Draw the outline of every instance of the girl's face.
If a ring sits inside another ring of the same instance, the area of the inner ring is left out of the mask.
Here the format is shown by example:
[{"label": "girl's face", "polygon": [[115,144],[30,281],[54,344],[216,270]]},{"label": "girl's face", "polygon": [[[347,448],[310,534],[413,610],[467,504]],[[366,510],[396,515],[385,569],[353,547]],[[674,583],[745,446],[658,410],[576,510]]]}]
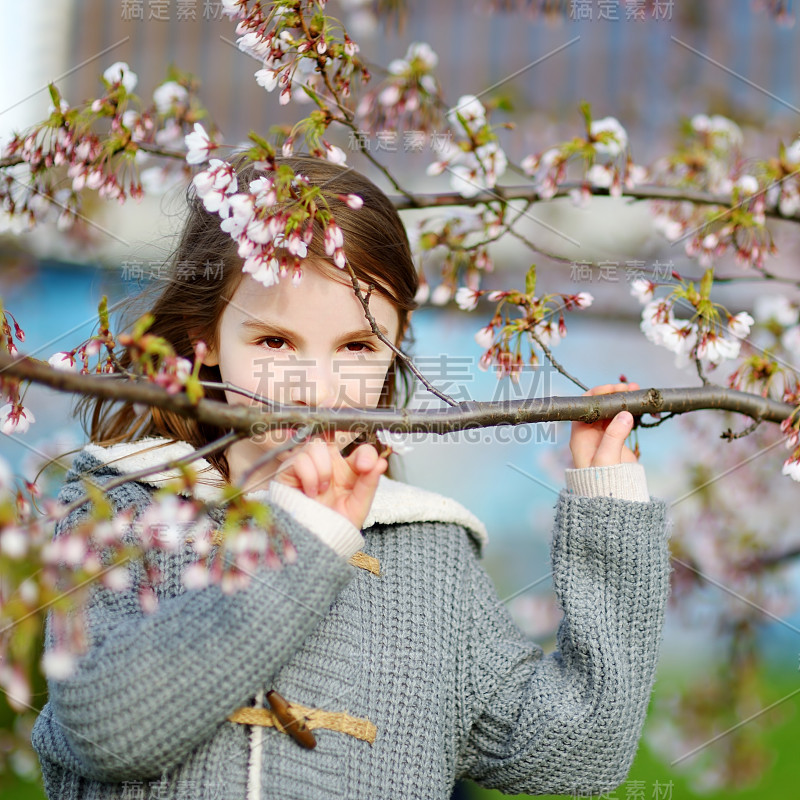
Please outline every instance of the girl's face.
[{"label": "girl's face", "polygon": [[[286,278],[267,288],[245,273],[221,317],[218,330],[218,347],[210,349],[203,363],[209,366],[219,365],[222,380],[281,403],[323,408],[336,407],[376,407],[394,354],[371,330],[360,301],[355,295],[349,274],[329,265],[304,261],[301,283],[296,287]],[[399,331],[399,316],[396,307],[383,295],[374,291],[369,300],[369,308],[383,334],[396,345]],[[271,431],[261,446],[265,449],[287,439],[289,431]],[[254,401],[241,394],[225,391],[228,403],[253,405]],[[342,447],[354,439],[356,434],[341,431],[336,434],[337,444]],[[359,285],[365,298],[368,288],[362,280]]]}]

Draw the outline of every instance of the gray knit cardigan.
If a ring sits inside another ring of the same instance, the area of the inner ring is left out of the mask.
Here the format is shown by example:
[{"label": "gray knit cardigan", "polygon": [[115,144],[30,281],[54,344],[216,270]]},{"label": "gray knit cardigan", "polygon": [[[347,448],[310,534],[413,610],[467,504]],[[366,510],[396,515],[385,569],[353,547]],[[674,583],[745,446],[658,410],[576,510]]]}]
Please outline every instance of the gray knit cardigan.
[{"label": "gray knit cardigan", "polygon": [[[442,514],[421,513],[368,518],[359,549],[380,562],[379,574],[357,567],[276,503],[273,507],[275,524],[288,534],[297,549],[297,560],[277,570],[262,567],[247,588],[225,595],[218,586],[185,590],[181,571],[197,557],[191,546],[155,556],[162,573],[156,612],[143,614],[137,593],[146,576],[141,562],[131,565],[132,588],[123,592],[95,587],[89,609],[89,648],[71,678],[48,680],[49,697],[31,734],[50,800],[128,799],[211,800],[447,799],[459,777],[512,794],[586,794],[611,790],[625,780],[637,747],[655,675],[669,580],[666,503],[582,496],[563,489],[557,501],[551,554],[555,590],[564,611],[555,651],[547,655],[517,628],[479,561],[485,536],[481,523],[443,497]],[[372,743],[338,730],[315,729],[316,748],[307,750],[279,729],[228,721],[235,709],[252,705],[271,687],[290,702],[369,720],[377,731]],[[90,471],[98,484],[121,474],[85,450],[77,456],[58,498],[65,504],[84,494],[79,475]],[[147,507],[155,485],[132,480],[107,492],[116,509]],[[56,527],[56,536],[78,522],[89,510],[84,505]],[[530,564],[531,579],[546,575],[547,564]],[[225,519],[222,507],[211,514],[217,525]],[[48,618],[45,646],[53,645]]]}]

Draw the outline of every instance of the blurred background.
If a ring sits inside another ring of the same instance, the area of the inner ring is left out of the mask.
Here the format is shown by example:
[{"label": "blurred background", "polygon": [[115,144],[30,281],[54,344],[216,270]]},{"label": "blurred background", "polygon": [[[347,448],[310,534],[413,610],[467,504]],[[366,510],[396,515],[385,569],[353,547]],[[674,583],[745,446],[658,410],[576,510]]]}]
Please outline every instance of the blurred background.
[{"label": "blurred background", "polygon": [[[468,92],[503,101],[491,120],[515,125],[499,134],[504,149],[513,162],[583,132],[578,103],[588,99],[596,117],[615,116],[628,131],[634,161],[647,165],[674,147],[682,118],[701,113],[727,115],[742,127],[746,158],[768,158],[800,132],[798,31],[747,0],[565,3],[562,14],[533,13],[539,3],[450,0],[408,2],[402,20],[371,0],[330,1],[327,12],[340,17],[378,82],[391,58],[402,58],[412,42],[427,42],[440,58],[437,72],[449,105]],[[678,565],[656,687],[640,750],[627,782],[611,795],[621,798],[784,797],[797,790],[793,754],[799,734],[800,574],[794,559],[755,585],[733,574],[719,543],[755,538],[766,547],[791,547],[800,537],[792,512],[797,506],[796,484],[780,475],[783,452],[775,429],[729,444],[718,440],[723,429],[745,427],[743,420],[704,411],[638,434],[651,495],[668,500],[674,520],[673,553],[701,564],[710,580],[692,585]],[[244,143],[248,132],[294,122],[301,114],[293,104],[282,106],[252,80],[259,64],[235,48],[236,35],[219,2],[58,0],[42,5],[1,0],[0,142],[48,116],[47,84],[53,80],[71,105],[99,94],[101,72],[114,61],[126,61],[140,79],[136,91],[147,98],[173,63],[202,81],[201,97],[228,144]],[[532,260],[537,260],[541,291],[588,291],[596,297],[592,308],[568,319],[569,332],[554,354],[587,385],[616,381],[621,373],[645,387],[698,386],[695,370],[677,370],[670,353],[647,342],[638,330],[641,307],[628,290],[633,271],[665,268],[700,276],[700,268],[656,233],[649,205],[595,198],[587,209],[576,208],[567,198],[538,206],[521,230],[558,259],[541,258],[504,239],[491,247],[495,268],[480,288],[520,288]],[[561,423],[414,441],[397,466],[403,479],[458,499],[485,521],[491,537],[484,562],[523,630],[552,650],[559,614],[549,579],[549,542],[555,502],[569,458],[569,424]],[[113,305],[155,281],[182,220],[182,182],[122,207],[98,202],[91,236],[76,243],[45,229],[19,235],[0,229],[0,297],[26,330],[25,352],[43,359],[90,336],[102,295]],[[581,393],[564,377],[545,367],[525,371],[517,386],[476,368],[481,351],[472,337],[494,308],[482,303],[471,313],[428,303],[415,314],[415,355],[424,374],[457,399],[494,400]],[[38,420],[28,433],[0,439],[3,455],[30,480],[44,458],[83,446],[84,434],[70,416],[71,398],[32,386],[25,399]],[[0,785],[9,797],[42,797],[35,754],[22,746],[33,718],[15,715],[0,698]],[[373,137],[371,151],[413,192],[449,191],[446,180],[425,175],[433,152],[385,148]],[[770,270],[796,278],[798,236],[786,222],[773,228],[779,252]],[[733,311],[754,310],[755,296],[771,288],[747,283],[726,288],[719,298]],[[384,177],[333,130],[329,139],[347,151],[349,163],[392,194]],[[437,286],[438,259],[428,256],[419,263],[432,287]],[[457,789],[463,797],[501,797],[467,782]],[[417,223],[431,214],[403,212],[413,242]],[[411,405],[436,406],[419,389]],[[797,293],[783,287],[770,293],[796,301]],[[33,704],[44,705],[47,693],[42,680]],[[56,492],[60,473],[49,470],[49,491]]]}]

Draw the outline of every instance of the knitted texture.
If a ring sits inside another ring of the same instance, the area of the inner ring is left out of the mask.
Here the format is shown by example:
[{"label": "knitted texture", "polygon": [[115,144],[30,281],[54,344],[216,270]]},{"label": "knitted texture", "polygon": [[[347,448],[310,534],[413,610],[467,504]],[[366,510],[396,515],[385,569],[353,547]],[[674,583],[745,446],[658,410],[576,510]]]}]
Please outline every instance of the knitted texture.
[{"label": "knitted texture", "polygon": [[[158,798],[240,800],[247,795],[250,726],[226,720],[239,707],[252,705],[260,690],[275,689],[290,703],[370,720],[378,731],[373,744],[334,730],[315,729],[316,747],[309,751],[275,728],[261,728],[260,797],[305,800],[337,798],[449,798],[455,780],[463,776],[508,793],[591,793],[611,790],[625,779],[637,747],[655,674],[670,576],[665,503],[576,496],[563,490],[557,502],[551,555],[555,588],[565,613],[557,635],[557,651],[547,655],[517,628],[479,561],[480,542],[458,523],[429,521],[375,524],[364,530],[364,553],[379,560],[380,575],[353,566],[285,511],[274,507],[275,522],[296,544],[297,561],[278,570],[260,569],[248,587],[227,596],[216,586],[185,591],[179,576],[196,557],[190,547],[156,556],[165,580],[157,586],[158,608],[148,615],[139,608],[138,589],[145,577],[142,563],[131,564],[131,589],[120,593],[96,587],[89,610],[90,646],[72,678],[48,681],[49,698],[31,734],[50,800],[122,799],[158,786]],[[84,494],[77,475],[90,469],[99,484],[120,473],[84,452],[77,457],[58,499],[66,503]],[[146,508],[153,488],[130,481],[108,492],[115,509]],[[88,503],[57,526],[58,536],[88,513]],[[540,578],[549,565],[531,564],[531,578]],[[54,644],[48,619],[45,647]]]}]

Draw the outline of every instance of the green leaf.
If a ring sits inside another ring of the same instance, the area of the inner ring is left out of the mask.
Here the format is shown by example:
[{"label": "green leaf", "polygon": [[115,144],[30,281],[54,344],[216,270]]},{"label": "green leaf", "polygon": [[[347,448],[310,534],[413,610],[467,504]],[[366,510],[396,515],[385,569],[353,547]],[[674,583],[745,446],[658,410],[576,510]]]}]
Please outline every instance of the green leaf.
[{"label": "green leaf", "polygon": [[186,393],[190,401],[193,405],[197,405],[199,401],[204,395],[203,387],[195,376],[189,376],[185,385]]},{"label": "green leaf", "polygon": [[107,302],[108,298],[104,295],[99,303],[98,310],[100,321],[102,331],[108,331],[109,327],[109,320]]},{"label": "green leaf", "polygon": [[48,88],[52,102],[55,108],[56,112],[60,113],[61,101],[61,96],[55,84],[52,83],[48,85]]},{"label": "green leaf", "polygon": [[152,314],[146,313],[135,322],[131,335],[134,339],[139,339],[153,323],[155,318]]},{"label": "green leaf", "polygon": [[525,290],[526,294],[532,297],[535,293],[536,279],[536,266],[534,263],[527,272],[525,280]]},{"label": "green leaf", "polygon": [[251,130],[248,135],[248,138],[260,147],[264,149],[270,156],[274,156],[275,152],[273,146],[266,140],[255,132]]},{"label": "green leaf", "polygon": [[700,294],[703,299],[706,299],[710,297],[711,288],[713,283],[714,272],[713,268],[708,268],[704,274],[700,286]]},{"label": "green leaf", "polygon": [[584,100],[580,104],[580,109],[581,113],[584,118],[587,134],[589,132],[592,120],[591,110],[591,106],[589,102]]}]

